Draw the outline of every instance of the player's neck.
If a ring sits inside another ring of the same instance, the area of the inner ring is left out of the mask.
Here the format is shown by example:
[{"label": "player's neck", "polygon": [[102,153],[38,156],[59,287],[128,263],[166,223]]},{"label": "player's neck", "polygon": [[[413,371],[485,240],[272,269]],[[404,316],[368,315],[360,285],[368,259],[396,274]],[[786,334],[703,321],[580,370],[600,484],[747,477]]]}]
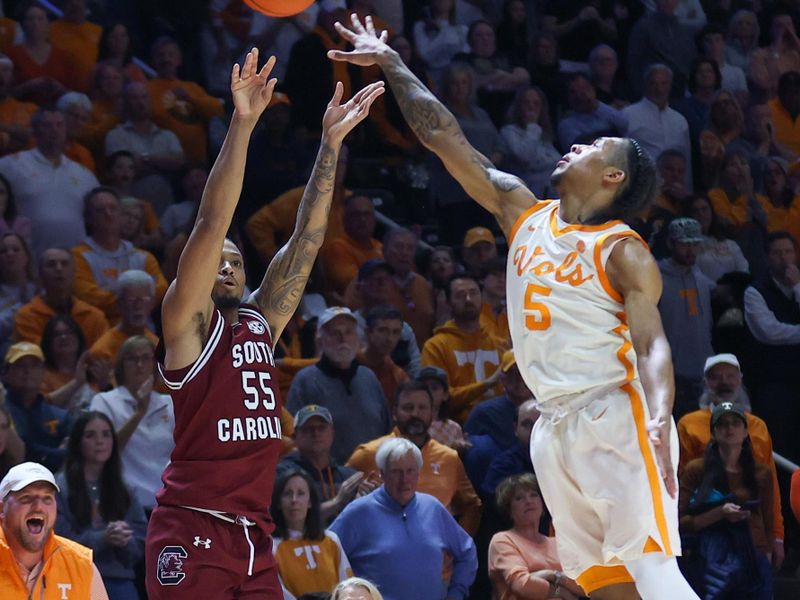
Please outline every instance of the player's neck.
[{"label": "player's neck", "polygon": [[238,312],[238,307],[224,307],[224,308],[217,306],[218,309],[224,320],[227,325],[231,325],[239,321]]},{"label": "player's neck", "polygon": [[586,194],[577,191],[562,189],[559,190],[560,194],[560,199],[559,216],[563,222],[574,224],[593,224],[598,222],[598,216],[607,211],[611,203],[605,194],[601,195],[590,192]]}]

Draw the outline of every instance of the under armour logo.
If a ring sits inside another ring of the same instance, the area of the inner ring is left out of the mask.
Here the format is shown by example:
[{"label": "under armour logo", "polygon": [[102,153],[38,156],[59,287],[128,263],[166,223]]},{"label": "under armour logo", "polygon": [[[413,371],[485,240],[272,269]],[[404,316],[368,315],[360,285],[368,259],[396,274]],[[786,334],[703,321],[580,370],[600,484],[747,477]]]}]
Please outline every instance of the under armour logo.
[{"label": "under armour logo", "polygon": [[201,540],[199,536],[195,536],[193,544],[196,547],[200,547],[198,546],[203,545],[205,549],[210,549],[211,542],[210,538],[206,538],[205,540]]}]

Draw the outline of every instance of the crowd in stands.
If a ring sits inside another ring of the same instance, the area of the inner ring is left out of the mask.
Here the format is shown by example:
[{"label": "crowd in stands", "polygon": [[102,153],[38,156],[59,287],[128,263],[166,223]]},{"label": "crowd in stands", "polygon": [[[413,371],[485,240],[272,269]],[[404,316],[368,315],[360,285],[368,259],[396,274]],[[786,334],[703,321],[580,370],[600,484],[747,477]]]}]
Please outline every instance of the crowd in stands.
[{"label": "crowd in stands", "polygon": [[[776,469],[772,451],[800,464],[800,267],[800,6],[777,0],[319,0],[295,17],[276,19],[251,11],[242,0],[142,3],[130,0],[3,1],[0,10],[0,355],[3,359],[0,411],[0,477],[21,461],[38,461],[55,474],[59,490],[56,532],[89,547],[112,600],[144,599],[142,558],[146,525],[173,445],[174,409],[155,368],[160,328],[160,302],[173,277],[231,113],[228,88],[231,67],[251,46],[276,57],[277,90],[253,137],[231,237],[244,252],[249,281],[258,281],[271,257],[290,238],[334,82],[342,81],[345,97],[383,74],[328,60],[327,50],[348,48],[333,26],[354,11],[388,32],[390,45],[455,116],[469,142],[499,168],[517,175],[540,198],[552,197],[550,172],[569,147],[609,135],[635,137],[656,163],[660,183],[655,203],[630,223],[656,256],[665,286],[659,309],[673,356],[680,449],[680,512],[686,557],[681,565],[700,595],[720,592],[711,547],[728,540],[725,577],[737,578],[749,598],[771,598],[774,573],[797,566],[800,555],[800,480]],[[303,300],[274,348],[283,399],[283,453],[270,506],[276,527],[273,545],[286,598],[558,598],[580,598],[581,588],[563,574],[527,446],[539,412],[515,362],[505,309],[506,242],[496,224],[412,134],[389,85],[340,154],[326,239]]]}]

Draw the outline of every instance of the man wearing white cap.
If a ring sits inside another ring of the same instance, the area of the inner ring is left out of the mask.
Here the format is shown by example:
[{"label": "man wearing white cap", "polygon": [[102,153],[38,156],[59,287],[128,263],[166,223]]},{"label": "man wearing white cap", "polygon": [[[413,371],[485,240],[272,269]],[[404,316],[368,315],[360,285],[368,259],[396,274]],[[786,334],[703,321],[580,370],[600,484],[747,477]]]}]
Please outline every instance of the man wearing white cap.
[{"label": "man wearing white cap", "polygon": [[365,366],[359,365],[355,358],[360,345],[356,318],[347,307],[330,307],[319,317],[317,333],[321,355],[318,362],[299,371],[295,377],[290,388],[287,401],[287,409],[295,415],[305,405],[317,404],[328,409],[332,415],[335,435],[330,454],[340,463],[344,463],[358,445],[387,434],[390,429],[391,422],[382,387],[373,372]]},{"label": "man wearing white cap", "polygon": [[83,600],[109,600],[100,574],[92,561],[92,550],[54,534],[53,530],[57,516],[56,493],[60,491],[51,472],[40,463],[26,462],[11,468],[0,484],[0,594],[3,599],[28,598]]},{"label": "man wearing white cap", "polygon": [[783,543],[784,531],[780,494],[774,460],[772,439],[764,421],[751,413],[748,396],[742,384],[742,376],[740,364],[736,356],[728,353],[713,355],[705,361],[704,372],[705,391],[700,399],[700,409],[687,414],[680,419],[677,426],[680,448],[679,472],[692,460],[702,457],[711,438],[711,411],[722,402],[730,402],[742,409],[745,413],[752,450],[756,461],[769,467],[772,473],[774,513],[775,515],[773,537],[773,562],[778,569],[783,561],[784,553]]}]

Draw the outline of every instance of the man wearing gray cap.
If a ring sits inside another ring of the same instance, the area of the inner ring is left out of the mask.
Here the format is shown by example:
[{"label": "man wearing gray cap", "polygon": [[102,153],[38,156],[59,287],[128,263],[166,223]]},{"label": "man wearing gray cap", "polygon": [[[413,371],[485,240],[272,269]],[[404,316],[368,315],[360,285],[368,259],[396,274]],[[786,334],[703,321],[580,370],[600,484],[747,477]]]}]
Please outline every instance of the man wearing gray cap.
[{"label": "man wearing gray cap", "polygon": [[57,516],[56,493],[60,491],[51,472],[39,463],[26,462],[11,468],[0,484],[0,596],[5,599],[18,598],[29,598],[81,600],[109,600],[99,571],[92,562],[92,550],[53,533]]},{"label": "man wearing gray cap", "polygon": [[318,404],[327,408],[332,415],[335,435],[331,451],[332,456],[338,461],[345,462],[357,445],[382,436],[390,431],[390,418],[383,391],[377,378],[371,370],[359,364],[355,359],[360,344],[355,316],[347,307],[330,307],[319,317],[317,333],[321,356],[318,362],[299,371],[292,382],[287,399],[287,409],[294,414],[308,404]]},{"label": "man wearing gray cap", "polygon": [[713,352],[711,344],[711,331],[713,323],[711,309],[711,292],[715,286],[714,282],[705,277],[695,265],[697,257],[702,250],[703,236],[699,222],[689,218],[677,218],[669,224],[667,245],[671,256],[658,262],[663,281],[663,291],[658,306],[665,332],[672,351],[675,377],[675,400],[673,412],[676,419],[695,408],[702,389],[703,374],[700,367]]}]

